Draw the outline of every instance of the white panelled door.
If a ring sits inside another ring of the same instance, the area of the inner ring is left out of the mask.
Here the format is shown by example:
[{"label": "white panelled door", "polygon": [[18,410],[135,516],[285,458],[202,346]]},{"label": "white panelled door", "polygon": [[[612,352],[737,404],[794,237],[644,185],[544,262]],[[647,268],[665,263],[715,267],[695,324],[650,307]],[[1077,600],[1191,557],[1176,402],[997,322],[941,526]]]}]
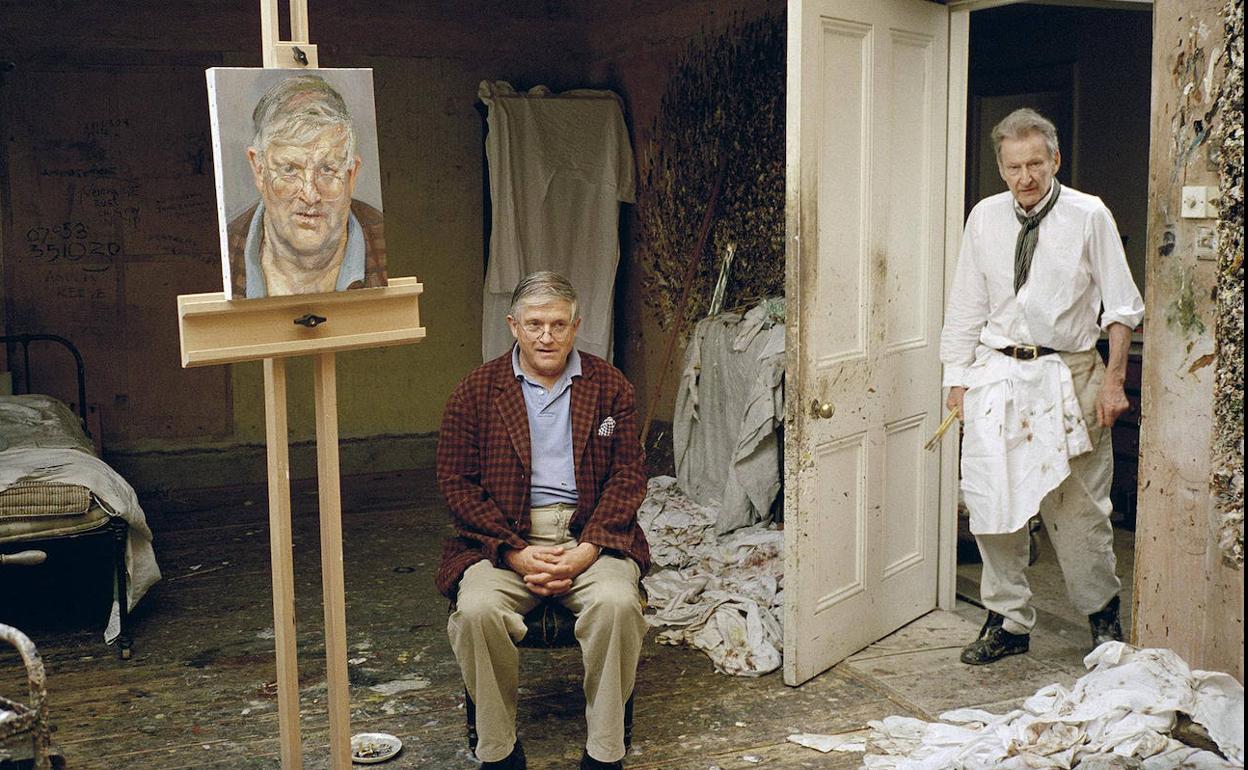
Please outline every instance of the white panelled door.
[{"label": "white panelled door", "polygon": [[786,208],[788,333],[786,447],[785,682],[797,685],[936,606],[940,456],[922,447],[943,416],[938,345],[942,318],[949,15],[945,6],[925,0],[790,0],[788,9],[787,174]]}]

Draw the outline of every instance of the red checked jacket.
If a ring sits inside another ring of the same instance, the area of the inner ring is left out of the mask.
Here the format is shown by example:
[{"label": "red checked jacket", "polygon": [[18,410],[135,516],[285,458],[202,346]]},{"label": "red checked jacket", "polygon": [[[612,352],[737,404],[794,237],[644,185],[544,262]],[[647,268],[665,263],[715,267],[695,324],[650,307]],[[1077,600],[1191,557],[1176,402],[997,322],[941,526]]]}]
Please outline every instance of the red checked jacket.
[{"label": "red checked jacket", "polygon": [[[524,398],[509,352],[472,371],[451,393],[441,423],[436,466],[438,485],[450,510],[456,534],[447,539],[435,583],[440,593],[453,598],[464,570],[483,559],[503,568],[506,548],[524,549],[530,527],[530,435]],[[645,573],[650,563],[648,544],[635,515],[646,493],[644,459],[639,440],[633,387],[619,370],[600,358],[581,351],[582,375],[572,381],[570,410],[575,474],[579,500],[570,528],[573,536],[634,559]]]}]

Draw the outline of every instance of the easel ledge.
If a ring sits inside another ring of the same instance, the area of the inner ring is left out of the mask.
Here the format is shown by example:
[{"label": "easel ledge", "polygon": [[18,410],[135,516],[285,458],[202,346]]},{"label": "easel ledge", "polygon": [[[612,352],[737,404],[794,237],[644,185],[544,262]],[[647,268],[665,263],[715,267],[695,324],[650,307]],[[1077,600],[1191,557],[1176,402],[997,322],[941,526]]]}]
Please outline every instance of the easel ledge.
[{"label": "easel ledge", "polygon": [[[183,367],[223,364],[260,359],[308,355],[410,343],[423,339],[427,332],[420,324],[419,299],[424,287],[415,277],[390,278],[388,286],[310,295],[299,295],[243,300],[226,300],[221,292],[183,295],[178,296],[178,313]],[[294,321],[312,314],[326,319],[308,327]]]}]

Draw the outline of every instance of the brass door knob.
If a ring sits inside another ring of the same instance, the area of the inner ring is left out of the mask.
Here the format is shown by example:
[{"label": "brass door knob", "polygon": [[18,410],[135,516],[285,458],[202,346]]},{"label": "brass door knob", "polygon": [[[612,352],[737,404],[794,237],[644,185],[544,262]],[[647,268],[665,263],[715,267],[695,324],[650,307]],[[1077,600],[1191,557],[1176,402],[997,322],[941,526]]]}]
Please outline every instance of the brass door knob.
[{"label": "brass door knob", "polygon": [[831,418],[835,413],[835,405],[831,402],[821,402],[816,398],[811,405],[811,413],[813,417],[823,419]]}]

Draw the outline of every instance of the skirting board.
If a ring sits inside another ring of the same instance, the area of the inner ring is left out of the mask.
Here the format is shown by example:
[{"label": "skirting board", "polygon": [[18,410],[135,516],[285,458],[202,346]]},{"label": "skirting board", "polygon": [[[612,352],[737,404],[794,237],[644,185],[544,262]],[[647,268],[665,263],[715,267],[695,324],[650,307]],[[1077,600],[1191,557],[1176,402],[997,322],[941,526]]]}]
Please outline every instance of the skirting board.
[{"label": "skirting board", "polygon": [[[141,496],[187,489],[198,489],[267,483],[266,448],[263,443],[221,447],[155,451],[106,451],[105,459],[132,484]],[[437,433],[386,435],[342,439],[339,444],[341,474],[345,476],[419,469],[433,471],[437,439]],[[314,478],[316,474],[316,441],[309,440],[290,443],[290,473],[292,480]]]}]

